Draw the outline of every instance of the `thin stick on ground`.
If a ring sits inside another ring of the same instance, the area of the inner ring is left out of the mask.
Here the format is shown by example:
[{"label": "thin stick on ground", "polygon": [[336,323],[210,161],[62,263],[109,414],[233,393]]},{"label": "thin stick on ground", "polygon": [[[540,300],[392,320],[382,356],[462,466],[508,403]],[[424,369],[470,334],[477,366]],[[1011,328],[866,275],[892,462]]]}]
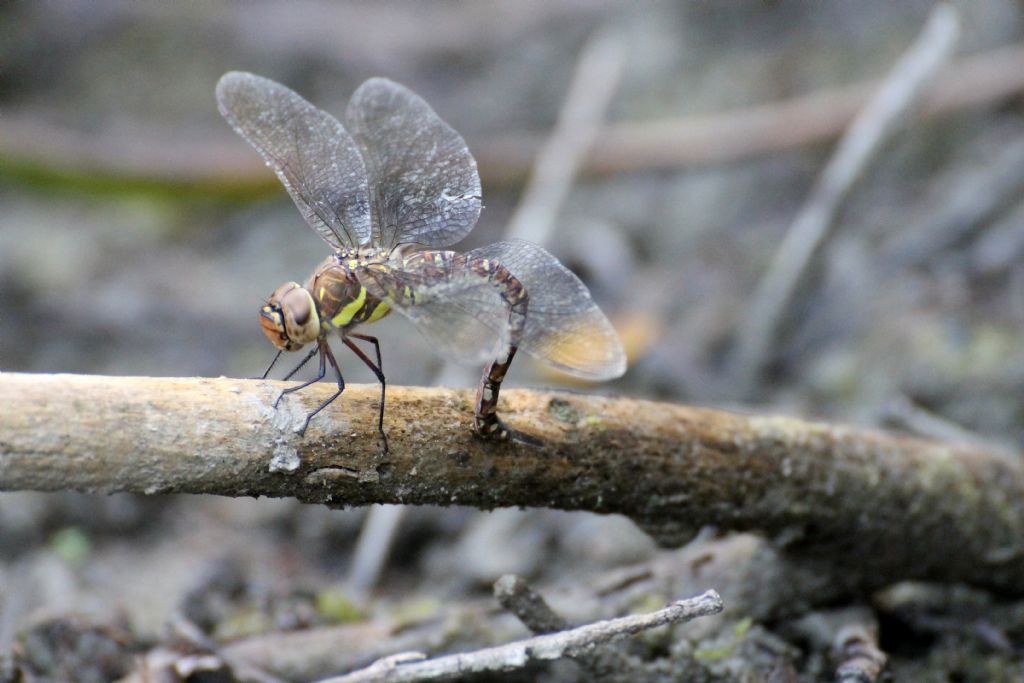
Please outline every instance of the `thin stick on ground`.
[{"label": "thin stick on ground", "polygon": [[737,335],[737,347],[732,362],[733,385],[738,395],[747,397],[755,387],[789,303],[813,256],[835,226],[840,209],[854,185],[898,127],[952,54],[959,34],[959,22],[954,8],[940,4],[933,11],[920,36],[894,67],[886,81],[851,126],[816,182],[807,201],[788,231],[743,317]]},{"label": "thin stick on ground", "polygon": [[964,582],[1024,595],[1024,460],[976,446],[948,444],[783,417],[746,416],[718,410],[554,392],[511,390],[502,393],[502,414],[511,425],[543,441],[543,448],[480,441],[471,434],[474,390],[390,387],[385,422],[391,449],[383,454],[376,431],[379,385],[348,385],[344,399],[313,421],[304,438],[295,433],[310,408],[331,392],[331,387],[313,387],[272,407],[284,383],[252,380],[140,378],[0,373],[0,490],[77,490],[94,492],[179,493],[286,497],[341,506],[381,503],[555,508],[627,515],[664,543],[684,543],[705,524],[727,531],[757,530],[789,540],[785,555],[847,587],[863,590],[910,578]]},{"label": "thin stick on ground", "polygon": [[[534,634],[553,633],[567,629],[571,626],[566,619],[553,610],[543,597],[538,593],[522,578],[514,575],[504,575],[496,581],[493,588],[495,596],[504,609],[513,613]],[[642,683],[650,678],[644,670],[646,662],[623,651],[616,646],[612,646],[577,655],[574,660],[595,679],[618,680],[628,680],[634,683]],[[664,679],[664,672],[658,672],[657,680]]]},{"label": "thin stick on ground", "polygon": [[426,659],[420,653],[407,653],[386,658],[365,669],[342,676],[325,679],[319,683],[393,683],[435,680],[455,675],[518,670],[533,662],[546,661],[583,654],[600,645],[664,625],[684,623],[699,617],[716,614],[722,610],[722,600],[715,591],[708,591],[698,597],[678,601],[661,610],[647,614],[629,616],[597,622],[568,630],[471,652]]},{"label": "thin stick on ground", "polygon": [[887,656],[878,646],[877,628],[863,624],[851,624],[842,628],[837,634],[833,648],[834,658],[838,663],[836,670],[836,683],[874,683],[879,680],[888,660]]},{"label": "thin stick on ground", "polygon": [[552,609],[540,594],[533,590],[525,580],[518,576],[509,574],[498,578],[493,587],[495,597],[504,609],[514,614],[528,628],[535,634],[549,633],[563,630],[569,627],[569,623]]}]

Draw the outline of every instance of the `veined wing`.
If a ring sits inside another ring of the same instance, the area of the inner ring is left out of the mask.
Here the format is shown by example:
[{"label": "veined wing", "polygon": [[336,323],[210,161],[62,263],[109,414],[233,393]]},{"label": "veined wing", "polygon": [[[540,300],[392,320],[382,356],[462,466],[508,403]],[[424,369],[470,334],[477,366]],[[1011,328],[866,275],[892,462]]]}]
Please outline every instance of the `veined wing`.
[{"label": "veined wing", "polygon": [[308,224],[334,248],[359,246],[369,241],[371,234],[368,184],[366,170],[357,145],[338,120],[311,104],[289,88],[268,79],[245,72],[229,72],[220,79],[216,91],[219,110],[234,129],[257,150],[285,187]]},{"label": "veined wing", "polygon": [[462,137],[442,120],[424,100],[404,87],[387,79],[373,78],[361,85],[353,95],[345,115],[346,123],[360,148],[370,180],[371,199],[374,209],[374,240],[380,247],[391,248],[399,244],[416,243],[431,247],[443,247],[456,243],[473,229],[481,209],[481,190],[476,164]]},{"label": "veined wing", "polygon": [[411,320],[432,346],[448,359],[461,364],[480,364],[494,359],[508,347],[510,335],[510,310],[498,290],[487,279],[468,269],[466,255],[448,251],[436,251],[425,254],[421,252],[404,259],[396,257],[393,264],[378,264],[356,269],[358,279],[371,295],[382,300]]},{"label": "veined wing", "polygon": [[466,253],[467,258],[479,257],[498,260],[523,284],[529,297],[525,328],[520,347],[538,359],[572,375],[595,380],[611,379],[622,375],[626,368],[625,354],[618,336],[608,320],[593,301],[586,286],[551,254],[538,245],[522,240],[510,240],[491,244]]}]

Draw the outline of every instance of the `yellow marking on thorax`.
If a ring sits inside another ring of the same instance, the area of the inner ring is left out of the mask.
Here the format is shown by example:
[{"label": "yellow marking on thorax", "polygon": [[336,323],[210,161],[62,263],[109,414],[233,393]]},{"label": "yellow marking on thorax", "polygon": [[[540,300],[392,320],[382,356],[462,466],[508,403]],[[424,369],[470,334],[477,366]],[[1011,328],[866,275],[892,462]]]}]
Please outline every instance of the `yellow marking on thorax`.
[{"label": "yellow marking on thorax", "polygon": [[379,302],[370,316],[366,319],[365,323],[371,323],[377,321],[391,311],[389,307],[385,302]]},{"label": "yellow marking on thorax", "polygon": [[332,325],[339,328],[343,327],[350,323],[353,317],[364,307],[367,293],[365,288],[361,287],[359,293],[356,299],[345,305],[331,320]]}]

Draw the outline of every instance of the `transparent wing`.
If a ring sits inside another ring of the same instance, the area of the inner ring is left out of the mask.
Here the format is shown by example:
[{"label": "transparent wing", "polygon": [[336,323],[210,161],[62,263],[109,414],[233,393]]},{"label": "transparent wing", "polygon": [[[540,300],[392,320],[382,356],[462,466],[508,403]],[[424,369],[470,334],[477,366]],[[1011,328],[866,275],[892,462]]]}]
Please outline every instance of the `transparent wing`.
[{"label": "transparent wing", "polygon": [[219,110],[232,127],[257,150],[285,187],[305,219],[332,247],[357,246],[368,242],[371,236],[368,183],[365,167],[357,145],[338,120],[311,104],[289,88],[268,79],[245,72],[229,72],[220,79],[216,91]]},{"label": "transparent wing", "polygon": [[487,279],[467,269],[465,255],[449,252],[432,252],[436,259],[417,260],[416,256],[392,267],[373,267],[356,269],[356,276],[371,295],[380,299],[412,321],[434,349],[448,359],[461,364],[480,364],[494,359],[507,348],[509,341],[509,308]]},{"label": "transparent wing", "polygon": [[374,241],[381,247],[390,248],[402,243],[416,243],[432,247],[443,247],[456,243],[472,230],[481,210],[481,190],[476,164],[462,137],[443,121],[424,100],[403,86],[383,78],[373,78],[361,85],[353,95],[346,112],[346,124],[360,147],[370,180],[371,199],[374,209]]},{"label": "transparent wing", "polygon": [[523,284],[529,297],[525,328],[520,347],[538,359],[572,375],[595,380],[611,379],[622,375],[626,368],[625,354],[616,332],[592,299],[586,286],[551,254],[538,245],[522,240],[510,240],[491,244],[467,253],[467,257],[482,257],[499,261]]}]

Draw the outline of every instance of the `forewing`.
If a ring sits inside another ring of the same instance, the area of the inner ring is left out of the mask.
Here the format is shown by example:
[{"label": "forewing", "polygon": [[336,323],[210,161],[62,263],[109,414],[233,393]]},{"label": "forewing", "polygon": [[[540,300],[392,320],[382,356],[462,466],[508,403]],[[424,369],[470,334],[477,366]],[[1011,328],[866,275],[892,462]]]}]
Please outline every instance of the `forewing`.
[{"label": "forewing", "polygon": [[365,167],[357,145],[338,120],[311,104],[289,88],[268,79],[245,72],[228,72],[220,80],[215,91],[220,112],[235,130],[256,149],[282,182],[306,221],[333,247],[356,246],[367,243],[371,235],[368,183]]},{"label": "forewing", "polygon": [[456,243],[471,231],[481,211],[481,190],[476,164],[462,137],[442,120],[424,100],[403,86],[383,78],[367,80],[354,94],[346,111],[346,123],[359,146],[366,164],[374,213],[375,242],[387,249],[403,243],[416,243],[431,247],[443,247]]},{"label": "forewing", "polygon": [[494,359],[506,349],[509,342],[509,309],[489,280],[466,269],[464,256],[451,252],[433,252],[440,255],[438,262],[410,260],[405,263],[395,263],[394,267],[382,266],[355,269],[358,279],[371,295],[380,299],[412,321],[434,349],[450,360],[462,364],[480,364]]},{"label": "forewing", "polygon": [[538,359],[572,375],[595,380],[611,379],[622,375],[626,368],[625,354],[618,336],[609,321],[593,301],[585,285],[551,254],[538,245],[522,240],[501,241],[469,252],[465,256],[495,259],[502,264],[524,285],[529,298],[524,333],[519,346]]}]

